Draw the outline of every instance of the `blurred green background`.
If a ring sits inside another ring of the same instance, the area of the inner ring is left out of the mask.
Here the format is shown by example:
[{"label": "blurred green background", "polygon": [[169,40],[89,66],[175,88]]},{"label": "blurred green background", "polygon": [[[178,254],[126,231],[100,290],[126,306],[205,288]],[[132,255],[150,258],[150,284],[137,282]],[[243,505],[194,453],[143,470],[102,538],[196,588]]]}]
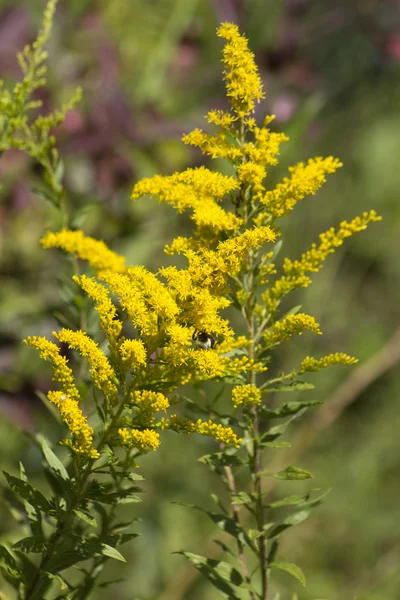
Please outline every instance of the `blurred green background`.
[{"label": "blurred green background", "polygon": [[[283,536],[282,556],[299,564],[307,574],[308,586],[304,591],[285,574],[274,578],[272,588],[285,600],[297,591],[300,600],[398,600],[400,596],[400,497],[399,396],[400,190],[400,6],[398,0],[61,0],[50,45],[49,86],[39,94],[47,109],[61,103],[78,84],[84,88],[84,99],[57,132],[58,146],[65,161],[65,186],[85,233],[105,239],[113,249],[126,255],[130,263],[156,268],[166,261],[161,248],[177,234],[189,232],[187,219],[152,201],[130,201],[130,189],[135,181],[156,172],[166,174],[205,162],[198,152],[180,143],[181,133],[204,126],[203,115],[211,108],[225,106],[220,59],[221,42],[214,33],[220,21],[238,22],[255,52],[268,97],[256,113],[260,121],[266,112],[276,114],[275,128],[284,130],[292,140],[284,146],[280,165],[271,176],[271,185],[282,177],[288,165],[318,154],[339,156],[345,165],[316,196],[305,200],[284,223],[284,254],[295,258],[325,229],[373,207],[385,218],[351,240],[327,262],[310,288],[290,300],[315,316],[325,334],[316,340],[306,335],[286,346],[275,356],[270,370],[289,370],[305,355],[343,351],[360,357],[360,367],[330,369],[313,377],[318,389],[310,397],[334,402],[338,409],[330,413],[326,406],[297,424],[297,464],[315,473],[314,487],[333,490],[309,520]],[[21,431],[42,431],[52,438],[53,423],[34,393],[50,388],[50,371],[20,341],[28,334],[49,334],[56,325],[53,314],[65,306],[56,286],[66,261],[56,252],[42,250],[38,242],[45,229],[54,223],[54,215],[31,190],[41,176],[34,163],[14,150],[0,159],[0,467],[13,470],[20,458],[40,488],[40,457]],[[123,549],[128,564],[112,562],[107,573],[126,579],[110,592],[121,600],[215,600],[220,596],[175,551],[183,548],[196,553],[215,552],[212,525],[201,515],[171,503],[177,501],[202,503],[212,508],[209,494],[219,489],[217,480],[196,459],[214,447],[206,441],[168,433],[159,451],[140,462],[147,477],[145,503],[134,506],[142,520],[137,527],[143,536]],[[15,53],[35,37],[45,3],[41,0],[0,0],[0,75],[11,85],[19,76]],[[19,534],[5,506],[0,506],[0,534],[15,541]],[[280,491],[298,494],[302,483],[288,482]],[[96,600],[108,599],[110,590],[97,591]]]}]

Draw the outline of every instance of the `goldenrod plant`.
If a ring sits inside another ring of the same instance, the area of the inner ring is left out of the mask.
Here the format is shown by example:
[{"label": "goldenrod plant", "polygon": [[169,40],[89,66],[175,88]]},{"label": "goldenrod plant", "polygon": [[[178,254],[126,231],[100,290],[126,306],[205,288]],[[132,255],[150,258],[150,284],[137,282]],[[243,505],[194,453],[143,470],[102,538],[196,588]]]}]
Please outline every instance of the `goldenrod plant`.
[{"label": "goldenrod plant", "polygon": [[[231,176],[199,166],[174,175],[147,178],[134,185],[132,199],[151,194],[180,213],[188,210],[194,225],[191,237],[177,237],[164,250],[169,255],[183,254],[187,267],[166,266],[153,273],[139,265],[127,266],[124,258],[72,225],[51,129],[62,121],[71,103],[48,116],[28,117],[37,104],[30,96],[44,81],[44,45],[50,33],[56,0],[48,1],[43,28],[38,40],[20,56],[24,79],[12,92],[2,91],[1,148],[19,147],[42,165],[45,185],[42,194],[60,210],[62,230],[45,232],[41,242],[45,249],[59,249],[72,258],[71,303],[84,312],[83,294],[97,312],[98,326],[89,335],[82,317],[77,327],[65,327],[53,333],[54,341],[33,334],[23,341],[52,364],[55,389],[48,392],[47,400],[66,427],[67,436],[58,442],[69,450],[70,462],[64,465],[43,435],[35,438],[42,451],[53,496],[47,497],[31,485],[22,465],[19,476],[4,474],[19,501],[26,535],[11,546],[5,540],[0,547],[0,568],[19,600],[94,598],[107,559],[125,560],[117,547],[138,535],[126,530],[132,524],[118,521],[118,505],[139,502],[140,457],[159,448],[165,430],[210,437],[216,442],[216,451],[201,458],[223,481],[231,501],[218,498],[215,513],[199,506],[234,542],[234,549],[220,541],[221,547],[228,555],[228,560],[214,560],[186,551],[181,552],[228,599],[272,600],[269,579],[275,568],[284,570],[306,584],[300,567],[281,558],[278,551],[279,534],[309,517],[311,509],[320,503],[324,494],[289,495],[271,503],[262,487],[266,477],[296,481],[313,477],[306,469],[291,465],[276,473],[268,470],[268,457],[289,442],[277,441],[292,421],[320,402],[308,399],[275,405],[269,401],[272,392],[312,389],[312,384],[304,380],[305,374],[338,364],[352,365],[357,359],[341,352],[318,358],[308,356],[290,372],[273,374],[272,349],[307,331],[320,336],[320,327],[313,317],[287,305],[288,293],[311,285],[311,275],[321,269],[326,258],[351,235],[380,219],[373,210],[327,231],[298,259],[276,263],[282,244],[279,222],[306,196],[313,195],[342,164],[336,157],[318,157],[290,168],[288,176],[272,190],[267,188],[269,170],[278,163],[279,147],[289,139],[269,128],[274,116],[267,116],[259,127],[252,114],[265,95],[252,52],[235,24],[225,23],[217,31],[224,40],[223,58],[228,110],[211,110],[206,119],[217,128],[214,134],[197,129],[184,136],[183,143],[197,146],[205,155],[227,160]],[[217,400],[226,389],[232,397],[229,414],[220,411]],[[210,398],[206,381],[215,381],[222,391]],[[85,561],[79,577],[70,577],[70,568]],[[282,506],[292,511],[280,518]],[[181,387],[190,384],[192,397]]]}]

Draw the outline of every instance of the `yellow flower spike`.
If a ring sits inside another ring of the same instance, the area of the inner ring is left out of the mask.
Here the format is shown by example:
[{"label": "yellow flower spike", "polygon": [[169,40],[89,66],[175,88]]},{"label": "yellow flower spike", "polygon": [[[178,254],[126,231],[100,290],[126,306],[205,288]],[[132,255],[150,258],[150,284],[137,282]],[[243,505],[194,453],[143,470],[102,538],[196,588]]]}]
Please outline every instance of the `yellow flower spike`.
[{"label": "yellow flower spike", "polygon": [[232,389],[232,401],[235,408],[236,408],[240,405],[249,406],[255,406],[261,404],[261,393],[259,389],[253,384],[247,384],[243,385],[237,386]]},{"label": "yellow flower spike", "polygon": [[263,336],[265,344],[268,347],[278,344],[289,339],[296,334],[301,335],[303,331],[308,330],[320,335],[322,335],[318,324],[313,317],[302,313],[299,313],[294,315],[289,315],[283,319],[276,322],[270,330],[265,332]]},{"label": "yellow flower spike", "polygon": [[302,254],[300,260],[293,261],[287,258],[284,259],[283,268],[285,275],[274,282],[272,288],[265,291],[262,295],[262,299],[268,311],[272,313],[276,311],[279,302],[284,296],[295,288],[308,287],[312,281],[306,273],[318,272],[322,267],[324,262],[328,255],[334,252],[337,248],[341,246],[346,238],[365,229],[369,223],[380,221],[381,217],[377,215],[376,211],[372,210],[369,212],[364,212],[361,217],[356,217],[350,222],[343,221],[336,232],[333,227],[319,236],[320,243],[318,246],[314,243],[309,250]]},{"label": "yellow flower spike", "polygon": [[126,273],[132,284],[137,289],[151,309],[157,316],[167,320],[174,320],[176,316],[179,312],[179,308],[176,303],[167,287],[163,283],[158,280],[157,276],[145,269],[144,267],[139,266],[137,267],[131,267],[127,269]]},{"label": "yellow flower spike", "polygon": [[119,353],[121,358],[124,365],[127,369],[135,369],[141,366],[145,366],[147,362],[147,357],[146,350],[142,341],[140,340],[133,340],[129,339],[122,342],[119,347]]},{"label": "yellow flower spike", "polygon": [[145,194],[156,196],[160,202],[166,202],[175,208],[179,213],[187,209],[193,209],[192,219],[199,226],[208,227],[218,231],[225,230],[236,230],[240,225],[242,221],[232,213],[227,212],[218,205],[216,200],[221,200],[224,196],[237,188],[238,184],[236,179],[210,171],[204,167],[196,169],[188,169],[182,173],[176,173],[171,176],[164,176],[156,175],[151,178],[144,179],[135,185],[132,194],[133,200]]},{"label": "yellow flower spike", "polygon": [[80,401],[80,395],[75,384],[73,373],[70,367],[69,368],[67,358],[60,354],[60,349],[57,345],[43,337],[37,336],[29,336],[24,341],[25,344],[39,350],[41,358],[45,360],[49,359],[53,364],[53,381],[60,383],[62,391],[65,394],[74,401]]},{"label": "yellow flower spike", "polygon": [[187,433],[185,434],[197,433],[204,436],[211,437],[217,441],[222,442],[228,445],[232,445],[239,449],[241,440],[233,431],[231,427],[225,427],[210,420],[208,421],[203,421],[200,419],[193,421],[188,418],[173,414],[169,418],[165,419],[166,418],[161,419],[160,426],[162,430],[170,429],[180,433]]},{"label": "yellow flower spike", "polygon": [[166,411],[170,405],[168,399],[161,393],[148,390],[137,390],[130,393],[130,402],[138,406],[141,410],[146,411],[153,413],[161,411]]},{"label": "yellow flower spike", "polygon": [[247,257],[251,250],[260,248],[266,242],[271,242],[275,241],[276,235],[270,227],[266,226],[264,227],[256,227],[252,229],[248,229],[238,236],[229,239],[219,244],[217,250],[217,254],[224,263],[224,271],[228,274],[236,274],[241,269],[243,262]]},{"label": "yellow flower spike", "polygon": [[264,190],[263,181],[266,176],[266,170],[265,166],[256,163],[251,161],[240,164],[237,170],[237,176],[240,183],[245,186],[249,185],[253,187],[253,194]]},{"label": "yellow flower spike", "polygon": [[156,335],[158,331],[157,318],[157,314],[149,310],[141,294],[132,284],[131,280],[127,274],[109,272],[102,272],[101,278],[110,286],[113,293],[119,296],[121,306],[126,312],[128,317],[139,330],[146,336],[152,336]]},{"label": "yellow flower spike", "polygon": [[110,298],[107,289],[93,278],[82,275],[82,276],[73,276],[74,281],[87,293],[90,298],[96,302],[96,309],[99,314],[100,320],[100,325],[112,347],[115,346],[116,340],[120,334],[122,329],[122,322],[116,319],[117,310]]},{"label": "yellow flower spike", "polygon": [[168,287],[174,290],[181,300],[185,300],[189,296],[192,294],[193,288],[193,282],[190,273],[186,270],[179,270],[174,266],[170,266],[159,269],[159,274],[167,281]]},{"label": "yellow flower spike", "polygon": [[213,423],[211,420],[204,422],[200,419],[198,419],[195,424],[195,432],[201,435],[214,438],[218,442],[224,443],[228,445],[232,445],[239,449],[241,440],[233,431],[231,427],[225,427],[220,424]]},{"label": "yellow flower spike", "polygon": [[318,157],[310,159],[306,164],[302,162],[293,167],[289,167],[290,177],[285,178],[274,190],[266,192],[261,202],[266,205],[266,210],[275,218],[281,217],[290,213],[294,206],[298,202],[308,195],[314,195],[319,188],[326,182],[326,174],[334,173],[339,168],[344,165],[338,159],[331,156],[326,158]]},{"label": "yellow flower spike", "polygon": [[211,156],[213,158],[222,158],[234,162],[242,157],[243,151],[238,145],[234,144],[230,141],[225,133],[219,132],[215,135],[205,134],[202,129],[197,128],[182,137],[182,142],[199,148],[203,154]]},{"label": "yellow flower spike", "polygon": [[145,455],[150,450],[156,450],[160,444],[159,435],[156,431],[149,429],[144,429],[143,431],[136,429],[129,430],[126,428],[122,428],[118,430],[118,435],[120,436],[122,445],[129,448],[135,448]]},{"label": "yellow flower spike", "polygon": [[81,230],[71,231],[73,230],[64,229],[58,232],[49,232],[41,239],[41,243],[44,248],[59,248],[70,254],[74,255],[83,260],[87,260],[96,272],[100,272],[104,270],[109,270],[118,272],[125,270],[125,259],[121,256],[110,250],[103,241],[95,239],[85,235]]},{"label": "yellow flower spike", "polygon": [[326,356],[320,359],[316,359],[312,357],[306,357],[302,362],[300,366],[299,374],[302,374],[306,372],[315,372],[332,365],[349,365],[356,364],[359,360],[344,353],[334,353]]},{"label": "yellow flower spike", "polygon": [[225,67],[224,78],[226,85],[227,95],[229,99],[233,110],[239,118],[243,118],[254,112],[255,108],[255,103],[260,101],[264,96],[262,89],[262,84],[254,58],[253,53],[249,50],[247,40],[244,36],[240,35],[238,27],[231,23],[224,23],[217,29],[217,35],[225,39],[227,41],[223,50],[223,62]]},{"label": "yellow flower spike", "polygon": [[99,452],[92,447],[94,431],[88,424],[86,418],[79,407],[78,402],[62,392],[56,391],[52,391],[48,392],[48,400],[57,407],[63,420],[69,429],[73,437],[73,440],[65,439],[62,444],[68,446],[75,452],[88,458],[93,459],[99,458]]},{"label": "yellow flower spike", "polygon": [[107,358],[96,342],[89,337],[84,331],[74,331],[67,329],[63,329],[59,332],[53,332],[54,337],[60,341],[67,344],[70,348],[78,351],[83,356],[87,358],[90,366],[90,374],[94,384],[113,402],[117,400],[118,389],[115,383],[116,379],[116,375]]}]

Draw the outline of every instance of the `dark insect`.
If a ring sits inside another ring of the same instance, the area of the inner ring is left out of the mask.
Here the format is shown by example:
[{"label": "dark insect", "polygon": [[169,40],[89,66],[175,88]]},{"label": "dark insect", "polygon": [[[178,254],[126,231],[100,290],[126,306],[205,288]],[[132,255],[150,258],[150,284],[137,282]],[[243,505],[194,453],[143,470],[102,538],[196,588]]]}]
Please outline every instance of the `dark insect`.
[{"label": "dark insect", "polygon": [[213,335],[205,332],[195,330],[192,336],[192,338],[198,348],[205,350],[214,348],[216,344],[216,341]]}]

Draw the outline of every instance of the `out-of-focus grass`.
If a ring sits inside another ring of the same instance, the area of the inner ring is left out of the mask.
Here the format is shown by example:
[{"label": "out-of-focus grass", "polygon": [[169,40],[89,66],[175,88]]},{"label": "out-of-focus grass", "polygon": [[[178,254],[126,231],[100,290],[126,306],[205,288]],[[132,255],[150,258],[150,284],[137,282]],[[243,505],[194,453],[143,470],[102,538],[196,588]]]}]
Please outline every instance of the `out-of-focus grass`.
[{"label": "out-of-focus grass", "polygon": [[[50,88],[42,96],[49,107],[77,84],[84,86],[84,101],[57,134],[65,161],[67,191],[87,233],[103,238],[133,263],[154,267],[166,261],[161,246],[189,225],[155,202],[130,202],[129,194],[133,181],[156,172],[168,173],[200,162],[200,155],[177,142],[182,132],[203,124],[202,117],[210,107],[224,104],[216,25],[223,20],[237,20],[256,52],[268,94],[266,110],[277,114],[277,126],[289,134],[292,141],[283,148],[281,168],[271,173],[271,183],[283,176],[286,166],[314,155],[335,154],[345,165],[315,197],[305,200],[286,222],[284,254],[295,258],[328,227],[374,207],[385,219],[351,241],[326,264],[310,288],[298,295],[298,302],[320,322],[324,337],[303,336],[275,356],[270,369],[288,370],[306,354],[319,355],[340,349],[367,361],[387,343],[399,321],[400,264],[398,260],[400,171],[398,167],[399,145],[400,48],[398,3],[387,1],[355,2],[252,0],[237,2],[162,0],[147,2],[73,0],[61,3],[50,49]],[[286,600],[297,589],[300,600],[354,598],[361,600],[397,600],[400,583],[397,566],[400,548],[396,533],[399,514],[398,402],[400,382],[397,369],[390,370],[367,388],[328,429],[318,436],[299,462],[315,474],[315,487],[333,488],[322,507],[306,522],[284,538],[282,555],[299,563],[307,573],[308,587],[302,591],[284,574],[274,580],[273,587]],[[10,469],[21,457],[34,477],[38,476],[40,458],[19,432],[9,426],[9,420],[26,428],[48,430],[53,424],[34,397],[34,389],[49,386],[49,372],[21,347],[20,340],[27,334],[51,331],[55,324],[53,313],[63,306],[55,285],[64,260],[53,252],[41,250],[37,242],[47,226],[52,226],[54,216],[30,190],[40,177],[34,165],[16,153],[3,156],[0,162],[1,204],[0,314],[1,407],[6,415],[0,429],[1,466]],[[218,595],[172,552],[183,548],[195,552],[209,545],[214,530],[206,518],[170,502],[207,502],[218,483],[196,458],[210,450],[205,441],[170,434],[158,452],[142,460],[147,479],[147,496],[139,508],[143,536],[124,549],[128,565],[111,564],[108,571],[127,578],[112,591],[119,599],[212,600]],[[9,82],[18,77],[14,53],[30,39],[43,9],[42,1],[22,0],[18,2],[0,1],[0,71]],[[314,376],[317,388],[309,397],[325,400],[352,371],[338,368]],[[14,538],[18,533],[1,506],[1,533]],[[96,599],[108,598],[109,590],[98,591]]]}]

